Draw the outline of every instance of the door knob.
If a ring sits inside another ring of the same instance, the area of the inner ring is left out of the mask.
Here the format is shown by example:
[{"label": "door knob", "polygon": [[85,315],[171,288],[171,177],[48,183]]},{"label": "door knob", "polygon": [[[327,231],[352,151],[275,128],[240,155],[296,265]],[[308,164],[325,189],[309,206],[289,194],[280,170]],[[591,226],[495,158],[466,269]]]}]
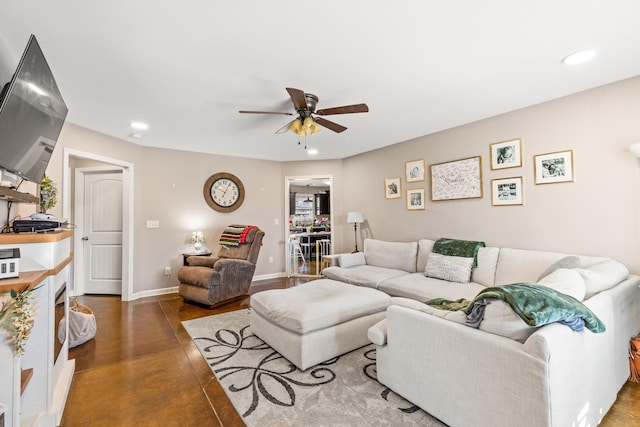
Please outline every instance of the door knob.
[{"label": "door knob", "polygon": [[83,236],[81,239],[81,240],[86,241],[90,240],[89,239],[87,236]]}]

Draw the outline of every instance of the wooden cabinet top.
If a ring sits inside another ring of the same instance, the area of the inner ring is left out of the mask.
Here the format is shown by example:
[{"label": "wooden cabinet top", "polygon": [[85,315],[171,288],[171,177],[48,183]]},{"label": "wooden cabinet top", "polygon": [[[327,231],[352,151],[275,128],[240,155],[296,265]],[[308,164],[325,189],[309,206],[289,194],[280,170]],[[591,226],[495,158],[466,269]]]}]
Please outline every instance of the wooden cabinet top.
[{"label": "wooden cabinet top", "polygon": [[73,230],[59,230],[61,231],[56,231],[44,233],[14,233],[0,234],[0,245],[9,244],[47,243],[56,242],[73,236]]}]

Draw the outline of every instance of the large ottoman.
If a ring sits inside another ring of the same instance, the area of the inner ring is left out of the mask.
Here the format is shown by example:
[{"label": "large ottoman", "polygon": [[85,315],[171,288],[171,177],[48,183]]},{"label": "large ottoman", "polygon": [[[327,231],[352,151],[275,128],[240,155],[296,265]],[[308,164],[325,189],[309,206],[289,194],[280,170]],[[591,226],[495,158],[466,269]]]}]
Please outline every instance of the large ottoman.
[{"label": "large ottoman", "polygon": [[368,344],[367,332],[369,328],[384,318],[391,299],[386,293],[370,288],[356,286],[328,279],[319,279],[291,288],[270,290],[257,293],[251,296],[250,324],[252,332],[302,370]]}]

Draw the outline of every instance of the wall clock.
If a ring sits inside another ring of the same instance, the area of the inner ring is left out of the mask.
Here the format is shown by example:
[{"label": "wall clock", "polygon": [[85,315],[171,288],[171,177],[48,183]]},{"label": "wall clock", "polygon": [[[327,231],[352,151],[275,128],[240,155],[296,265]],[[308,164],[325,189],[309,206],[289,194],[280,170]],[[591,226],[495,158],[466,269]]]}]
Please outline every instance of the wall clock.
[{"label": "wall clock", "polygon": [[244,187],[241,181],[234,175],[229,173],[222,172],[215,174],[208,178],[205,183],[203,191],[205,200],[210,207],[216,211],[225,213],[232,212],[239,208],[243,203],[245,195]]}]

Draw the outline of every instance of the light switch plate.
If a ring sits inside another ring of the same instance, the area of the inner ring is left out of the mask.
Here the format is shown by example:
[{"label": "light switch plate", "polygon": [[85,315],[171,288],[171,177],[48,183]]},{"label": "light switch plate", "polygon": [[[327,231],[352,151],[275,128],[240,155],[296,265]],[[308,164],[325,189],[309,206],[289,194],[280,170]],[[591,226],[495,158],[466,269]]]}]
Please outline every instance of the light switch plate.
[{"label": "light switch plate", "polygon": [[150,229],[153,228],[159,228],[159,220],[147,220],[146,223],[146,228]]}]

